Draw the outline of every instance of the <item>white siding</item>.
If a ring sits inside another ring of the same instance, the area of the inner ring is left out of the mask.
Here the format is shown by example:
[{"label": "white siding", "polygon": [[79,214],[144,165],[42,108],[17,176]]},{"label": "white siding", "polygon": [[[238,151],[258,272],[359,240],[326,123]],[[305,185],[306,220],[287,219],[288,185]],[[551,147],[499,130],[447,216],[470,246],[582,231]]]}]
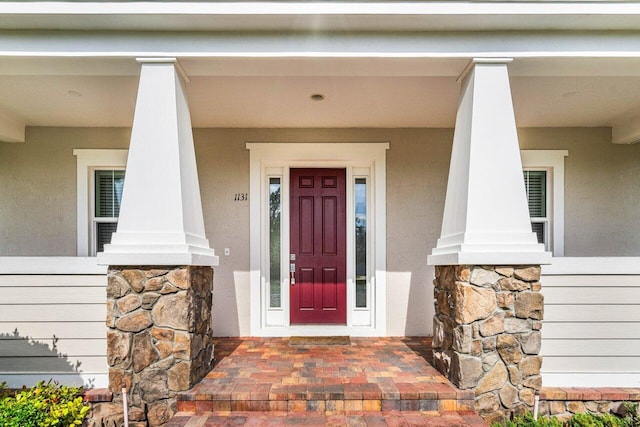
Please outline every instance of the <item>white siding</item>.
[{"label": "white siding", "polygon": [[543,267],[541,280],[545,299],[542,351],[543,357],[542,373],[544,386],[587,386],[640,387],[640,258],[554,258],[552,265]]},{"label": "white siding", "polygon": [[95,265],[95,258],[42,258],[2,257],[0,261],[0,382],[6,381],[10,387],[21,387],[52,378],[66,384],[104,387],[108,385],[106,354],[106,328],[105,324],[106,308],[106,270]]}]

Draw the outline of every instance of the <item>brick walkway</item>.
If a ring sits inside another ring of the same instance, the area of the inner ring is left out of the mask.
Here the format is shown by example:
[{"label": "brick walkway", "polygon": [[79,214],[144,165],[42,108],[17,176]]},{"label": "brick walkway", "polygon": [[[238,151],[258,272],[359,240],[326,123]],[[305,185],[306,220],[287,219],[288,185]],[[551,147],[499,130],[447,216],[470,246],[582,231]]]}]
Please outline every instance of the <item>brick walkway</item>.
[{"label": "brick walkway", "polygon": [[196,415],[179,413],[164,427],[195,427],[228,426],[332,426],[372,427],[429,426],[433,427],[474,426],[483,427],[487,425],[475,412],[448,412],[444,413],[432,412],[405,412],[395,411],[362,413],[349,415],[324,415],[305,413],[304,414],[279,412],[255,412],[218,412]]},{"label": "brick walkway", "polygon": [[291,346],[287,338],[257,339],[216,339],[215,350],[217,365],[195,388],[178,396],[178,413],[167,425],[173,427],[190,427],[224,425],[335,425],[372,426],[419,425],[464,426],[487,425],[472,411],[473,393],[457,389],[424,360],[429,354],[430,343],[426,339],[406,338],[351,338],[351,345]]}]

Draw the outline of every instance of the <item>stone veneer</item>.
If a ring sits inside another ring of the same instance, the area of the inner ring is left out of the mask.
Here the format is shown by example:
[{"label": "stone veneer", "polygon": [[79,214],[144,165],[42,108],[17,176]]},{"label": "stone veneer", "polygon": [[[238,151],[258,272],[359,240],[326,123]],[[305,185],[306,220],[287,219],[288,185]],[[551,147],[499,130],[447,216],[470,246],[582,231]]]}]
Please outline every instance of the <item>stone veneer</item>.
[{"label": "stone veneer", "polygon": [[640,401],[640,388],[622,388],[604,387],[586,388],[580,387],[576,388],[572,387],[546,387],[541,390],[539,411],[541,416],[554,416],[563,421],[567,421],[575,414],[588,412],[592,413],[605,414],[613,413],[621,415],[625,415],[626,411],[622,403],[631,402],[637,405]]},{"label": "stone veneer", "polygon": [[[129,417],[131,427],[160,426],[170,419],[176,411],[176,393],[190,389],[210,371],[213,351],[211,320],[213,271],[211,267],[189,266],[167,267],[135,266],[110,266],[108,272],[107,299],[107,360],[109,367],[109,389],[114,393],[113,410],[122,402],[122,386],[127,385],[129,397]],[[102,421],[94,420],[95,425],[102,425]]]},{"label": "stone veneer", "polygon": [[475,393],[475,408],[489,423],[533,408],[535,392],[541,389],[540,371],[542,358],[539,354],[541,345],[541,330],[543,315],[543,296],[540,291],[540,266],[487,266],[464,265],[460,266],[437,266],[434,291],[435,305],[433,350],[435,367],[461,389],[473,389]]}]

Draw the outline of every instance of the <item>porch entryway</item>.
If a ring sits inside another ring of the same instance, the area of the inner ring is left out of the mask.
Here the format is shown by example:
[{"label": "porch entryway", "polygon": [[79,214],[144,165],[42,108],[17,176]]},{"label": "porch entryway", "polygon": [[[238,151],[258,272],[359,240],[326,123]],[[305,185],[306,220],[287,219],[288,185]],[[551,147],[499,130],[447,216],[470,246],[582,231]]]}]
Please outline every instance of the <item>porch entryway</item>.
[{"label": "porch entryway", "polygon": [[263,337],[314,336],[382,336],[387,335],[386,246],[386,154],[388,143],[255,143],[245,144],[250,153],[250,287],[250,336]]},{"label": "porch entryway", "polygon": [[380,338],[350,338],[346,343],[340,340],[333,346],[323,338],[315,345],[314,340],[296,345],[288,338],[219,338],[214,340],[216,351],[216,366],[202,381],[189,391],[178,394],[178,412],[167,425],[171,427],[217,425],[446,425],[472,426],[487,425],[473,410],[473,390],[459,390],[429,364],[428,360],[431,356],[431,338]]}]

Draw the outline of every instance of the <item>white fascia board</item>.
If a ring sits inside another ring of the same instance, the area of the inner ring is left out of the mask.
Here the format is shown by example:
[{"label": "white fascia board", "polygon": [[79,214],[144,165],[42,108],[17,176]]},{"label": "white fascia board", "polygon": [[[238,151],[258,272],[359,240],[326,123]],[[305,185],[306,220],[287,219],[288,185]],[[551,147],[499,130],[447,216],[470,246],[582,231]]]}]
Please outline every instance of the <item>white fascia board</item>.
[{"label": "white fascia board", "polygon": [[640,4],[635,3],[603,2],[548,2],[544,1],[512,2],[454,2],[450,1],[430,2],[308,2],[271,2],[253,1],[218,2],[212,1],[204,2],[61,2],[3,2],[0,6],[0,12],[5,11],[23,15],[39,15],[44,14],[63,15],[112,14],[152,15],[157,14],[169,15],[175,14],[244,15],[367,15],[378,14],[401,15],[446,14],[537,14],[617,14],[640,10]]},{"label": "white fascia board", "polygon": [[13,29],[27,28],[40,29],[123,30],[127,29],[150,30],[282,30],[306,28],[313,30],[367,31],[448,30],[593,29],[629,30],[639,28],[640,3],[583,2],[443,2],[191,2],[12,2],[0,3],[0,16],[5,16],[0,28]]},{"label": "white fascia board", "polygon": [[[638,34],[630,32],[493,32],[412,32],[389,35],[382,33],[327,33],[319,34],[297,33],[294,38],[290,33],[268,33],[154,32],[150,33],[140,32],[24,31],[0,31],[0,57],[77,58],[130,58],[147,57],[212,58],[424,58],[467,59],[477,57],[544,58],[639,58]],[[132,67],[128,73],[137,71]]]}]

